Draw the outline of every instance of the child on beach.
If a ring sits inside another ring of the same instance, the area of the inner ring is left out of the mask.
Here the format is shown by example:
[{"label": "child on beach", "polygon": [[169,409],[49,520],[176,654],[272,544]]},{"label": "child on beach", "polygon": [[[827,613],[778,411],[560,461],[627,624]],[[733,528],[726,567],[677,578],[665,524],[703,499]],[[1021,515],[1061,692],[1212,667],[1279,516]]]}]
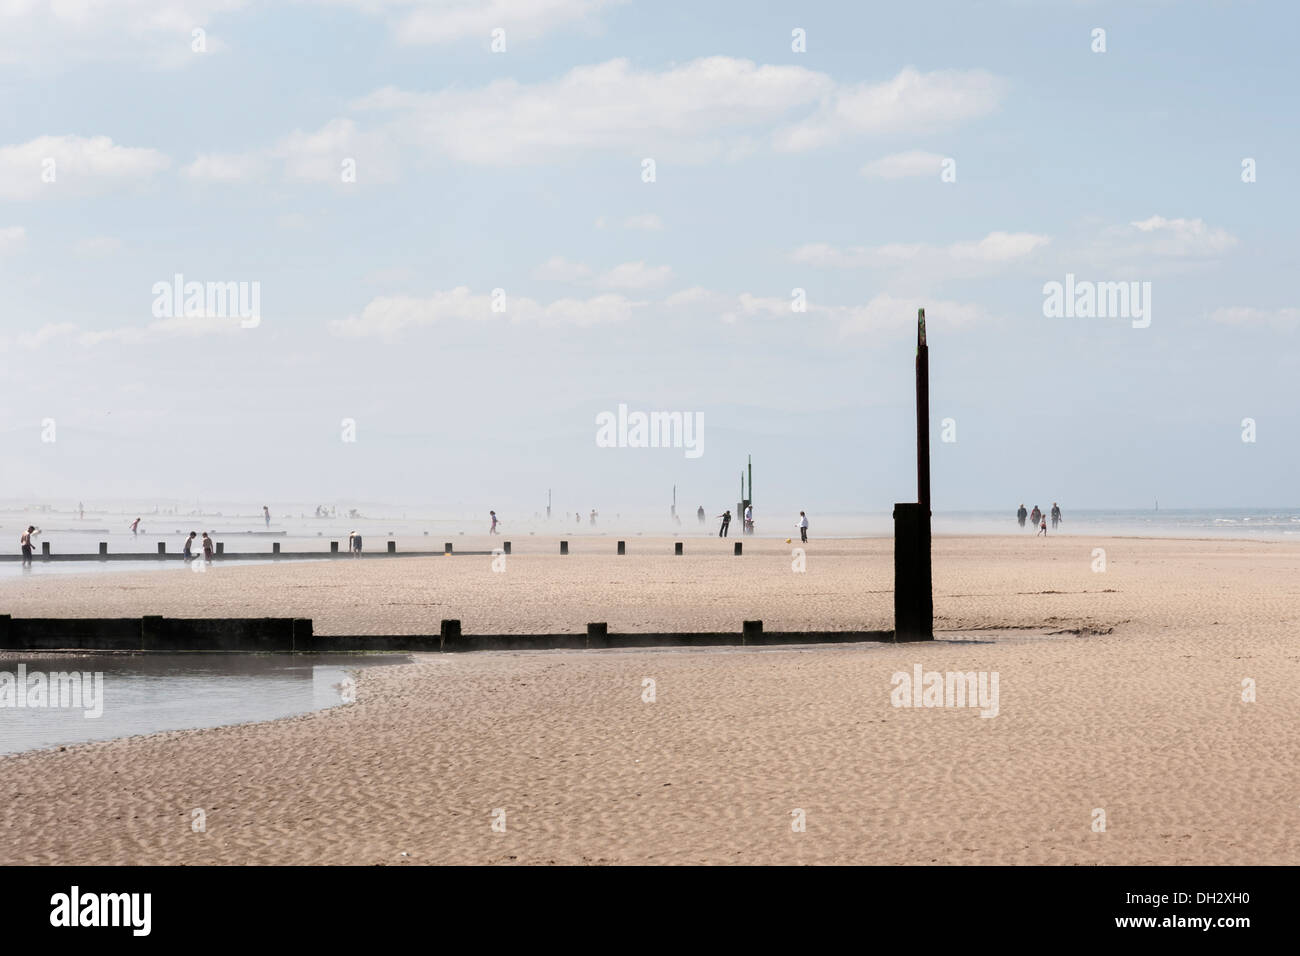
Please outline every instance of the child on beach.
[{"label": "child on beach", "polygon": [[348,541],[348,548],[354,557],[360,558],[362,551],[362,537],[358,531],[349,532]]},{"label": "child on beach", "polygon": [[138,526],[140,522],[141,518],[137,517],[130,525],[131,530],[134,535],[138,534]]},{"label": "child on beach", "polygon": [[490,534],[497,534],[498,519],[494,510],[490,511],[491,523]]},{"label": "child on beach", "polygon": [[1047,536],[1047,519],[1046,515],[1042,515],[1040,519],[1040,526],[1039,535],[1043,536]]},{"label": "child on beach", "polygon": [[801,536],[801,543],[807,543],[807,530],[809,526],[809,522],[805,512],[801,511],[800,513],[799,528]]},{"label": "child on beach", "polygon": [[191,531],[184,543],[182,552],[183,560],[187,562],[193,560],[193,556],[192,549],[197,533]]},{"label": "child on beach", "polygon": [[726,537],[731,519],[731,514],[729,509],[724,511],[724,513],[718,516],[721,520],[721,524],[719,533],[719,537]]},{"label": "child on beach", "polygon": [[206,531],[202,535],[202,545],[203,555],[205,563],[210,563],[213,558],[213,543]]}]

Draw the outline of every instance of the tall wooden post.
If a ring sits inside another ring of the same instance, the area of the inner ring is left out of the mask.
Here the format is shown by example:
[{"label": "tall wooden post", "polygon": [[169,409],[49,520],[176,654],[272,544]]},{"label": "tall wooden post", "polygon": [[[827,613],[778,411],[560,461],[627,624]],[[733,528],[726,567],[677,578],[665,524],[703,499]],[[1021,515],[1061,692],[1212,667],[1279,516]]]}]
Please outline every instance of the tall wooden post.
[{"label": "tall wooden post", "polygon": [[928,353],[924,309],[918,311],[918,341],[915,365],[916,390],[918,502],[914,503],[896,503],[894,511],[895,527],[894,561],[895,565],[895,638],[900,641],[933,640],[933,596],[932,592],[928,377]]}]

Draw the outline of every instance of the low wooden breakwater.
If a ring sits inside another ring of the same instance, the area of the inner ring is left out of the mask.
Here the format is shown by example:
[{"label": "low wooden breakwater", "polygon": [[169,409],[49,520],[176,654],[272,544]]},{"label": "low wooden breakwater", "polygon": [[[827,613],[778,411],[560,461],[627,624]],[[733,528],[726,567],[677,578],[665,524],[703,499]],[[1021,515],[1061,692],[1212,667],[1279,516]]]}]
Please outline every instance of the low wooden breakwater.
[{"label": "low wooden breakwater", "polygon": [[[227,552],[222,541],[215,542],[214,560],[248,561],[261,560],[305,560],[347,557],[376,558],[401,556],[405,557],[458,556],[491,556],[499,553],[512,554],[512,543],[504,540],[498,550],[455,551],[452,542],[446,542],[442,550],[397,551],[396,541],[388,540],[386,550],[355,553],[339,549],[339,541],[330,541],[329,551],[282,551],[279,542],[273,542],[271,552]],[[167,551],[166,542],[158,542],[156,552],[125,552],[109,553],[107,543],[100,541],[98,553],[57,553],[52,551],[49,542],[42,542],[40,555],[33,555],[33,561],[95,562],[118,561],[185,560],[184,554],[177,551]],[[1,554],[0,561],[22,561],[22,554]],[[616,555],[626,555],[626,541],[620,539],[616,544]],[[559,554],[569,555],[569,540],[560,539]],[[736,556],[743,555],[743,542],[734,541],[732,553]],[[674,543],[674,556],[684,555],[684,542],[678,541]],[[193,560],[201,559],[201,550],[192,555]]]},{"label": "low wooden breakwater", "polygon": [[894,631],[765,631],[761,621],[745,621],[738,632],[685,632],[613,633],[604,622],[588,623],[585,633],[513,634],[465,634],[458,619],[442,619],[439,633],[427,635],[315,635],[311,618],[166,618],[158,615],[135,618],[16,618],[0,614],[0,651],[154,651],[177,652],[309,653],[511,650],[737,646],[764,646],[895,641]]}]

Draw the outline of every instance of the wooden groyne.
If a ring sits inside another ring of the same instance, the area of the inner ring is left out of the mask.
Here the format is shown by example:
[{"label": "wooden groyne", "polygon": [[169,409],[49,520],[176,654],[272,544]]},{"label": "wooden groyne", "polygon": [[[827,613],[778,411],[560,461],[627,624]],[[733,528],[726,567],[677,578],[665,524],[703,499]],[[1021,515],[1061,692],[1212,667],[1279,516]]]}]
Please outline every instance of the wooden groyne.
[{"label": "wooden groyne", "polygon": [[[441,550],[397,551],[396,541],[388,540],[384,550],[355,553],[339,547],[340,542],[331,540],[327,551],[282,551],[279,542],[273,542],[271,551],[252,551],[232,552],[225,550],[225,542],[215,541],[214,561],[315,560],[345,558],[431,557],[442,556],[493,556],[499,553],[512,554],[512,542],[504,539],[498,549],[457,551],[452,542],[446,542]],[[109,553],[107,542],[100,542],[98,553],[59,553],[52,551],[49,542],[42,542],[40,555],[33,555],[33,562],[183,561],[186,557],[181,551],[168,551],[166,542],[158,541],[156,551]],[[0,561],[22,561],[22,554],[0,554]],[[560,538],[559,555],[568,555],[570,540]],[[616,555],[627,555],[626,540],[617,540]],[[673,554],[681,557],[684,553],[684,542],[676,541]],[[734,542],[732,555],[743,556],[742,542]],[[201,561],[201,552],[195,551],[190,560]]]},{"label": "wooden groyne", "polygon": [[142,651],[276,653],[321,653],[506,650],[585,649],[672,647],[762,646],[895,641],[894,631],[765,631],[761,621],[745,621],[738,632],[610,632],[605,622],[587,623],[586,633],[474,634],[464,632],[458,619],[442,619],[437,635],[315,635],[311,618],[168,618],[160,616],[133,618],[16,618],[0,614],[0,651]]}]

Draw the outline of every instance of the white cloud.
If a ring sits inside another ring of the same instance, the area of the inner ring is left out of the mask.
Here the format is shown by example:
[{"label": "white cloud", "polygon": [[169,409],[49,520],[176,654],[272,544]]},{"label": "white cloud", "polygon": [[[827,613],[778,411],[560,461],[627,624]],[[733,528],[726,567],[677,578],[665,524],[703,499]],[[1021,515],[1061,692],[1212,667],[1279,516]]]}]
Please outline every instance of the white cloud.
[{"label": "white cloud", "polygon": [[963,71],[951,70],[922,73],[908,66],[887,82],[839,88],[824,101],[815,115],[779,133],[776,139],[777,149],[789,151],[800,151],[832,145],[850,134],[881,134],[942,129],[983,117],[995,111],[1002,100],[1005,82],[984,70]]},{"label": "white cloud", "polygon": [[[15,344],[28,349],[38,349],[50,343],[68,341],[86,348],[109,342],[134,345],[153,343],[182,335],[195,336],[214,334],[234,334],[248,331],[241,329],[238,319],[197,317],[177,317],[157,320],[146,325],[117,327],[106,329],[86,329],[71,322],[47,323],[30,332],[21,333],[16,336]],[[7,340],[3,345],[9,347]]]},{"label": "white cloud", "polygon": [[26,231],[24,227],[18,226],[0,227],[0,254],[5,254],[17,251],[26,244]]},{"label": "white cloud", "polygon": [[196,63],[226,47],[217,36],[209,32],[206,37],[206,54],[192,51],[192,31],[197,28],[209,29],[214,18],[246,7],[246,0],[54,0],[0,0],[0,64],[22,65],[41,69],[64,68],[82,62],[118,62],[150,68],[172,69]]},{"label": "white cloud", "polygon": [[336,335],[354,338],[373,337],[392,342],[404,330],[450,321],[505,321],[546,325],[572,325],[584,327],[628,320],[636,308],[646,305],[615,294],[600,295],[587,299],[563,298],[546,305],[525,297],[506,296],[504,312],[493,312],[493,297],[487,294],[472,294],[468,287],[461,286],[448,291],[440,291],[430,297],[390,296],[376,298],[366,305],[360,315],[330,322],[331,331]]},{"label": "white cloud", "polygon": [[382,10],[398,42],[410,45],[429,45],[448,44],[464,40],[481,39],[486,44],[493,29],[500,28],[506,30],[507,50],[512,42],[521,39],[534,39],[570,23],[589,21],[596,13],[620,0],[441,0],[435,4],[413,0],[341,0],[366,11]]},{"label": "white cloud", "polygon": [[824,243],[810,243],[797,248],[791,255],[793,261],[820,267],[859,269],[885,268],[894,269],[905,266],[917,269],[931,269],[952,276],[977,275],[1002,265],[1027,258],[1050,243],[1050,236],[1031,233],[1011,233],[996,231],[978,240],[961,241],[946,245],[919,243],[893,243],[870,247],[858,246],[840,248]]},{"label": "white cloud", "polygon": [[424,150],[465,162],[498,165],[537,163],[573,151],[632,151],[633,156],[700,162],[724,157],[744,148],[747,131],[770,128],[795,108],[812,106],[835,87],[829,76],[796,66],[760,66],[748,60],[715,55],[659,71],[639,70],[627,58],[574,68],[557,80],[528,85],[506,78],[474,90],[450,89],[434,93],[411,93],[389,87],[377,91],[353,103],[362,112],[392,115],[394,135],[408,138]]},{"label": "white cloud", "polygon": [[924,297],[899,298],[886,294],[874,296],[866,305],[835,310],[840,331],[846,334],[855,334],[915,326],[918,308],[926,308],[927,326],[932,322],[940,323],[945,327],[960,326],[989,321],[992,317],[982,306]]},{"label": "white cloud", "polygon": [[148,148],[133,148],[117,145],[107,136],[85,137],[65,135],[39,137],[22,144],[0,147],[0,200],[23,200],[48,197],[87,196],[145,184],[157,173],[170,166],[170,159],[159,151]]},{"label": "white cloud", "polygon": [[191,180],[211,182],[249,182],[264,179],[269,165],[265,156],[253,153],[241,154],[204,154],[182,168],[181,174]]},{"label": "white cloud", "polygon": [[591,275],[591,270],[587,265],[568,261],[562,257],[558,256],[552,258],[532,271],[532,278],[553,281],[574,281]]},{"label": "white cloud", "polygon": [[1129,224],[1139,232],[1151,238],[1141,243],[1146,250],[1156,255],[1179,257],[1210,257],[1227,251],[1238,245],[1238,240],[1224,229],[1210,227],[1202,219],[1167,219],[1157,214],[1147,219]]},{"label": "white cloud", "polygon": [[651,213],[629,216],[624,222],[624,227],[628,229],[650,231],[658,231],[664,228],[662,220],[657,214]]},{"label": "white cloud", "polygon": [[[276,168],[283,179],[300,182],[352,184],[393,182],[397,176],[397,146],[386,129],[361,131],[352,119],[335,118],[314,131],[294,130],[265,150],[223,154],[205,154],[183,168],[182,173],[190,180],[212,182],[250,182],[264,179]],[[344,161],[353,163],[354,181],[344,181]]]},{"label": "white cloud", "polygon": [[608,288],[632,290],[638,290],[656,287],[668,281],[672,273],[671,266],[648,267],[643,260],[621,264],[606,272],[595,280],[597,285]]},{"label": "white cloud", "polygon": [[746,321],[781,319],[804,322],[810,319],[828,323],[841,334],[854,334],[906,327],[915,321],[917,308],[921,307],[948,327],[990,320],[991,316],[981,306],[936,299],[926,295],[904,298],[886,294],[877,295],[863,306],[825,305],[811,298],[805,302],[806,312],[794,312],[792,298],[758,296],[748,293],[729,295],[695,286],[673,294],[665,300],[665,306],[694,313],[711,314],[724,323],[732,324]]},{"label": "white cloud", "polygon": [[887,155],[864,165],[861,170],[863,176],[890,180],[920,176],[932,176],[937,179],[945,157],[939,154],[916,150]]}]

